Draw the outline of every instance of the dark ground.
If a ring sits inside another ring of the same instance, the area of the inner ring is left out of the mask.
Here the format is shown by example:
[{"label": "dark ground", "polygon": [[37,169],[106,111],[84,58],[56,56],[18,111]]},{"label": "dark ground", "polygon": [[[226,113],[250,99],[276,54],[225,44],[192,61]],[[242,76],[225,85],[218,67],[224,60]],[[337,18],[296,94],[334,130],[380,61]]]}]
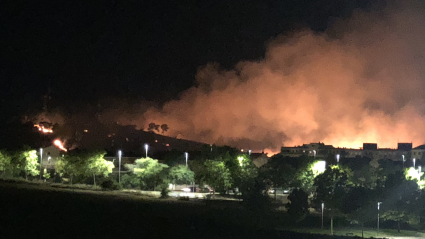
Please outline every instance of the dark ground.
[{"label": "dark ground", "polygon": [[229,205],[229,207],[209,205],[204,202],[190,202],[140,198],[136,197],[112,196],[74,190],[53,189],[45,186],[22,184],[0,181],[0,238],[245,238],[330,238],[326,236],[296,233],[269,229],[259,229],[259,225],[273,227],[272,223],[268,225],[272,217],[245,210]]}]

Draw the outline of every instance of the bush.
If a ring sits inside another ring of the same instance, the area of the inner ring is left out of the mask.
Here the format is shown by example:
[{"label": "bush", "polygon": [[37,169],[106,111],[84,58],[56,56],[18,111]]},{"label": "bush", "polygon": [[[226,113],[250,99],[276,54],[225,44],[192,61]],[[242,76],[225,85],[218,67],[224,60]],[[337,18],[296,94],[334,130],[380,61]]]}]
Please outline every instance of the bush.
[{"label": "bush", "polygon": [[170,196],[168,194],[170,191],[168,188],[164,187],[161,189],[161,198],[167,198]]},{"label": "bush", "polygon": [[114,182],[114,188],[117,188],[114,190],[122,190],[122,185],[119,183],[115,181]]},{"label": "bush", "polygon": [[59,173],[55,173],[53,178],[53,182],[56,183],[62,183],[62,178]]},{"label": "bush", "polygon": [[43,172],[43,177],[46,181],[47,180],[50,178],[51,178],[51,176],[50,172],[48,172],[46,168],[45,168]]},{"label": "bush", "polygon": [[140,189],[141,185],[141,181],[140,180],[137,176],[138,175],[132,174],[126,174],[122,176],[121,179],[122,186],[125,188],[132,189]]},{"label": "bush", "polygon": [[187,196],[181,196],[180,195],[179,200],[184,201],[189,201],[189,197]]},{"label": "bush", "polygon": [[105,190],[120,190],[122,188],[120,184],[118,182],[110,180],[106,180],[101,183],[101,186],[104,191]]},{"label": "bush", "polygon": [[309,212],[308,210],[309,206],[308,201],[308,194],[306,193],[301,189],[294,189],[288,197],[290,201],[287,205],[286,203],[286,208],[288,211],[288,213],[295,222],[299,222],[303,220],[307,216]]},{"label": "bush", "polygon": [[272,209],[272,204],[270,196],[267,193],[264,182],[260,180],[255,180],[249,188],[249,190],[243,190],[242,194],[243,204],[247,209],[255,211],[262,211],[264,212]]}]

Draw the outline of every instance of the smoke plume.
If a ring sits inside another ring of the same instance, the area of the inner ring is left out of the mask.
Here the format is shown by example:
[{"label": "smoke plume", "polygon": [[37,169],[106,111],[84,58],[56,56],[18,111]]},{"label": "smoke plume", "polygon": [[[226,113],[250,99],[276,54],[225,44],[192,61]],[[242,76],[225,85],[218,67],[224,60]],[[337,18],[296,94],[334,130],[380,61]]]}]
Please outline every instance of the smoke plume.
[{"label": "smoke plume", "polygon": [[336,146],[358,148],[365,142],[376,142],[381,147],[396,147],[397,142],[412,142],[416,145],[425,143],[425,103],[424,99],[425,53],[425,29],[423,25],[425,18],[423,5],[412,2],[388,6],[385,10],[370,12],[356,12],[350,19],[337,22],[324,33],[319,34],[306,30],[279,37],[270,43],[263,59],[256,61],[241,61],[231,70],[224,70],[215,62],[200,68],[196,76],[196,85],[181,94],[179,99],[166,103],[162,108],[150,108],[131,124],[146,128],[149,123],[168,124],[169,128],[167,135],[210,143],[223,144],[256,150],[269,149],[274,150],[284,145],[295,145],[319,141]]}]

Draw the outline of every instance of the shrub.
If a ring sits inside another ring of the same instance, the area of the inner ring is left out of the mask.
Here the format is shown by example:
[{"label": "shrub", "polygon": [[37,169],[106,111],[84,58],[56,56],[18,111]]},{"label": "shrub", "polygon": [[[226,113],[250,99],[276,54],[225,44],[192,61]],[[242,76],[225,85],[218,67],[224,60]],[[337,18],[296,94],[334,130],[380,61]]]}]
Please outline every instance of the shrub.
[{"label": "shrub", "polygon": [[59,173],[55,173],[53,178],[53,182],[56,183],[62,183],[62,178]]},{"label": "shrub", "polygon": [[118,182],[110,180],[106,180],[101,183],[101,186],[104,191],[105,190],[120,190],[122,188],[120,184]]},{"label": "shrub", "polygon": [[242,196],[243,199],[243,203],[245,207],[251,210],[258,211],[266,211],[271,210],[272,206],[271,199],[267,194],[266,192],[264,183],[256,180],[250,189],[245,191]]},{"label": "shrub", "polygon": [[187,196],[181,196],[180,195],[179,200],[185,201],[189,201],[189,197]]},{"label": "shrub", "polygon": [[112,187],[116,188],[113,190],[122,190],[122,185],[119,183],[115,181],[114,182],[114,186]]},{"label": "shrub", "polygon": [[170,190],[168,188],[164,187],[161,189],[161,198],[167,198],[170,196],[168,194]]},{"label": "shrub", "polygon": [[288,213],[295,222],[299,222],[303,220],[307,215],[309,211],[308,210],[309,207],[308,202],[308,194],[306,193],[301,189],[294,189],[288,197],[290,201],[286,206]]},{"label": "shrub", "polygon": [[126,174],[122,176],[121,179],[122,186],[125,188],[132,189],[136,189],[134,188],[140,189],[141,185],[141,181],[140,178],[136,177],[138,176],[134,174]]},{"label": "shrub", "polygon": [[43,178],[45,179],[49,179],[51,177],[50,172],[49,173],[45,167],[43,174]]}]

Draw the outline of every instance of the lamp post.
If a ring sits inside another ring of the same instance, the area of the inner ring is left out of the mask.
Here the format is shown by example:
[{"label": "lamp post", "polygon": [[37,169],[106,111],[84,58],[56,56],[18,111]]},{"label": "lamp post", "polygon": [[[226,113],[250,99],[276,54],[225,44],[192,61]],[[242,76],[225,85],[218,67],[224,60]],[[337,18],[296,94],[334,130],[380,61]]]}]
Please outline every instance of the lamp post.
[{"label": "lamp post", "polygon": [[314,155],[314,159],[316,156],[316,150],[312,150]]},{"label": "lamp post", "polygon": [[147,144],[145,144],[144,147],[145,149],[146,157],[147,159],[149,145]]},{"label": "lamp post", "polygon": [[121,161],[122,151],[120,150],[118,150],[119,165],[119,184],[120,182],[120,177],[121,165]]},{"label": "lamp post", "polygon": [[340,159],[340,154],[336,154],[336,160],[338,164]]},{"label": "lamp post", "polygon": [[415,169],[416,158],[413,158],[413,166]]},{"label": "lamp post", "polygon": [[240,167],[241,166],[242,166],[243,157],[241,156],[240,156],[237,158],[239,162]]},{"label": "lamp post", "polygon": [[40,148],[40,179],[41,181],[42,171],[42,162],[43,148]]},{"label": "lamp post", "polygon": [[321,224],[321,228],[323,231],[324,225],[324,219],[323,221],[324,217],[324,204],[322,201],[321,206],[321,210],[322,208],[321,215],[321,220],[322,218]]},{"label": "lamp post", "polygon": [[185,157],[186,167],[188,167],[188,154],[189,153],[185,152]]},{"label": "lamp post", "polygon": [[377,237],[379,234],[379,218],[380,220],[379,214],[380,204],[381,206],[382,202],[378,202],[377,205],[378,212],[377,216],[378,214],[377,219]]},{"label": "lamp post", "polygon": [[405,159],[405,155],[403,153],[402,157],[403,165],[403,169],[404,167]]}]

